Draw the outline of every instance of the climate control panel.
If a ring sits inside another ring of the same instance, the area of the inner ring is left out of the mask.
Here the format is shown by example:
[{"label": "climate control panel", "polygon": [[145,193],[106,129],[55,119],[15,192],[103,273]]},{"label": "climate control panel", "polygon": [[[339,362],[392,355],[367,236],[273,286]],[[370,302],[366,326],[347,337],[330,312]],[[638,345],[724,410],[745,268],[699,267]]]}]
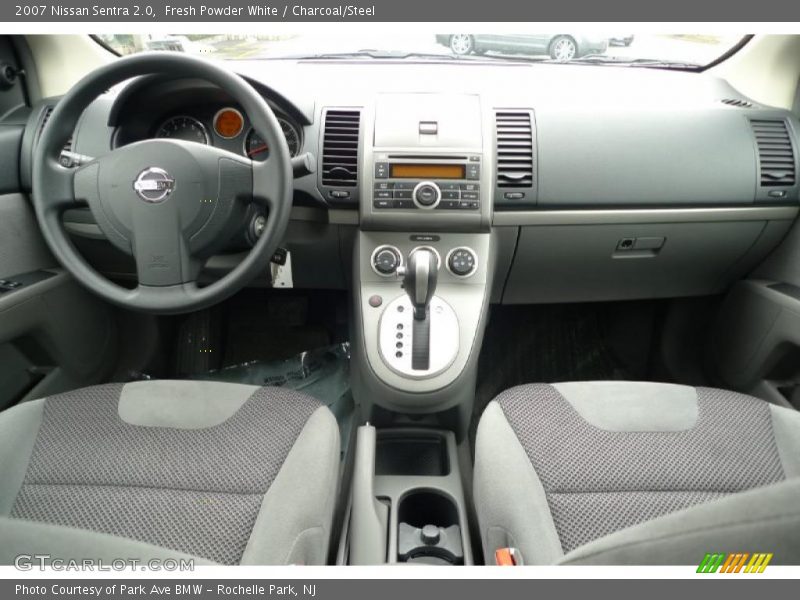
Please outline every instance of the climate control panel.
[{"label": "climate control panel", "polygon": [[389,277],[395,275],[400,267],[403,265],[403,256],[399,249],[391,245],[383,245],[376,247],[372,254],[371,261],[373,270],[378,274],[382,276]]},{"label": "climate control panel", "polygon": [[458,277],[469,277],[477,270],[477,255],[473,250],[467,247],[459,247],[451,250],[448,254],[446,260],[447,269],[452,274]]},{"label": "climate control panel", "polygon": [[[393,245],[386,244],[377,246],[373,251],[370,260],[372,269],[375,273],[383,277],[397,277],[399,269],[405,265],[407,257],[422,249],[430,250],[436,256],[439,268],[442,268],[441,253],[435,247],[427,245],[415,246],[408,251],[407,256],[404,256],[402,251]],[[458,278],[467,278],[473,275],[478,267],[478,257],[476,252],[467,246],[457,246],[447,250],[444,265],[449,273]]]},{"label": "climate control panel", "polygon": [[492,288],[493,233],[456,232],[418,229],[410,231],[363,230],[358,232],[354,249],[357,269],[354,275],[358,325],[354,331],[354,347],[367,358],[358,362],[360,376],[354,379],[367,390],[363,397],[392,410],[418,412],[436,412],[451,400],[445,390],[459,380],[460,375],[476,364],[476,341],[482,329]]}]

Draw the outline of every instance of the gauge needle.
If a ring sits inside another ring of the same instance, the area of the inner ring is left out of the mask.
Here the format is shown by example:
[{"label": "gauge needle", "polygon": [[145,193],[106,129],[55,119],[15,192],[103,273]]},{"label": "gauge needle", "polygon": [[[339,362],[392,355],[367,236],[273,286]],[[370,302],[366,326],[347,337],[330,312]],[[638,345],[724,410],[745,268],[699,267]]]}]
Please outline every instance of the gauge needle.
[{"label": "gauge needle", "polygon": [[247,152],[247,156],[251,156],[267,150],[268,148],[267,144],[264,144],[252,149]]}]

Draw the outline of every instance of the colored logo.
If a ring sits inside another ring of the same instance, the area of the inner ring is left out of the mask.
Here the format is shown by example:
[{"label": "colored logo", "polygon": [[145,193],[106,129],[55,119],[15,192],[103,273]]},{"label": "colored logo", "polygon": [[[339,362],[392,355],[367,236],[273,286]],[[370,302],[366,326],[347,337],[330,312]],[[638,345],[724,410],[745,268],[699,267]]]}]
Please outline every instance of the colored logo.
[{"label": "colored logo", "polygon": [[696,570],[697,573],[763,573],[773,557],[773,553],[706,553],[703,559]]}]

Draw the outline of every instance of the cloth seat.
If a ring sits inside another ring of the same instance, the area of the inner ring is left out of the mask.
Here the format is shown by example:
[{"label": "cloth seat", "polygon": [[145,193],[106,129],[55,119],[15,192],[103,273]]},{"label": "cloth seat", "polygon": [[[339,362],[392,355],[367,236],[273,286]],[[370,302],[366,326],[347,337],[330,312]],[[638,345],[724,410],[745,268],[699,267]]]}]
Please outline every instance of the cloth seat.
[{"label": "cloth seat", "polygon": [[0,564],[11,564],[19,554],[48,554],[54,559],[195,557],[199,563],[230,564],[325,564],[339,479],[339,429],[331,412],[317,400],[292,390],[215,382],[146,381],[95,386],[18,405],[0,414]]},{"label": "cloth seat", "polygon": [[486,562],[493,565],[496,548],[517,547],[525,564],[699,564],[705,552],[774,552],[774,563],[800,564],[800,413],[741,394],[716,389],[652,383],[608,381],[518,386],[502,393],[486,407],[477,431],[474,482],[474,497]]}]

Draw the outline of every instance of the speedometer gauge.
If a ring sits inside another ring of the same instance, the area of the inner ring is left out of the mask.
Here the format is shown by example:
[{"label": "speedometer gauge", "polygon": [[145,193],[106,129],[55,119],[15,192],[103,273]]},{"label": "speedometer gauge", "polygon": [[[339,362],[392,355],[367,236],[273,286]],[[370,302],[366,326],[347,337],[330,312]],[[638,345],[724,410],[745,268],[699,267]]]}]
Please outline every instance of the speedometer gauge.
[{"label": "speedometer gauge", "polygon": [[[251,128],[246,137],[244,149],[246,155],[254,160],[265,160],[269,154],[269,150],[268,146],[261,136],[253,129]],[[287,143],[290,155],[294,157],[298,155],[301,147],[301,139],[299,130],[285,119],[279,118],[277,119]]]},{"label": "speedometer gauge", "polygon": [[168,119],[157,129],[155,137],[160,138],[178,139],[179,140],[195,142],[208,145],[209,141],[208,133],[204,125],[198,120],[192,117],[186,116],[176,116]]}]

